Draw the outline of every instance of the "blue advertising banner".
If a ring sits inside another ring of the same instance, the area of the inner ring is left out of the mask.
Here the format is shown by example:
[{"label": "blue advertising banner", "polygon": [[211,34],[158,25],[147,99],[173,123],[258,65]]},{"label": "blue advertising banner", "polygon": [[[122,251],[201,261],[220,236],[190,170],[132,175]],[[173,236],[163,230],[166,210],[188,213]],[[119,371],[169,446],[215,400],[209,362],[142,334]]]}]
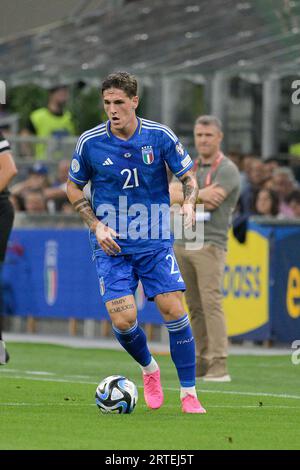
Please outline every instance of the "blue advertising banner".
[{"label": "blue advertising banner", "polygon": [[[4,270],[4,285],[6,309],[8,313],[24,316],[69,318],[86,319],[104,319],[108,317],[105,307],[101,299],[99,285],[95,267],[91,257],[91,252],[87,230],[82,229],[16,229],[12,233],[8,248]],[[138,308],[140,322],[161,323],[161,317],[154,303],[146,300],[141,285],[136,291],[136,301]]]},{"label": "blue advertising banner", "polygon": [[[229,337],[254,340],[274,339],[278,341],[289,342],[300,338],[300,226],[259,225],[251,222],[246,244],[240,244],[230,236],[228,253],[223,282],[224,308]],[[11,236],[4,267],[4,288],[6,312],[10,314],[25,316],[88,319],[108,319],[106,309],[101,299],[99,282],[91,255],[88,234],[85,229],[14,229]],[[154,303],[146,300],[140,284],[135,295],[138,311],[139,321],[143,323],[162,324],[162,319]]]},{"label": "blue advertising banner", "polygon": [[276,340],[284,342],[291,342],[295,340],[300,340],[300,226],[296,227],[277,227],[273,234],[273,238],[271,251],[272,263],[272,282],[271,293],[270,312],[272,331],[272,335]]}]

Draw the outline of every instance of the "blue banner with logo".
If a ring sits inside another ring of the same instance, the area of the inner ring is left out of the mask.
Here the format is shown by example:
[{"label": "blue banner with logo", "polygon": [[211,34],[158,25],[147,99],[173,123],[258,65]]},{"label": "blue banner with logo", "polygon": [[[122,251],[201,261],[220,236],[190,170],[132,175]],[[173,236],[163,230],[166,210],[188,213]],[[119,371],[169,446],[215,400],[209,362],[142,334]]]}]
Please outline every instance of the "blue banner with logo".
[{"label": "blue banner with logo", "polygon": [[[224,307],[229,337],[254,340],[273,339],[277,341],[290,342],[300,338],[300,226],[262,226],[251,222],[246,244],[239,244],[231,235],[223,282]],[[101,299],[99,282],[91,255],[88,233],[86,229],[14,229],[10,239],[3,272],[6,313],[23,316],[89,319],[107,319],[108,315]],[[140,284],[135,295],[138,310],[139,320],[144,323],[162,324],[162,319],[154,303],[146,300]]]},{"label": "blue banner with logo", "polygon": [[300,226],[288,226],[286,227],[276,227],[273,233],[273,238],[271,244],[271,269],[272,273],[270,281],[271,288],[270,293],[270,311],[272,335],[276,340],[283,342],[291,342],[295,340],[300,340]]},{"label": "blue banner with logo", "polygon": [[[86,319],[103,319],[108,318],[105,306],[101,300],[99,282],[92,258],[87,229],[15,229],[12,233],[8,247],[4,271],[4,280],[5,302],[7,313],[24,316],[31,315],[35,317],[52,317]],[[146,300],[141,286],[139,286],[136,293],[136,301],[139,312],[139,321],[155,324],[161,322],[161,317],[154,303]]]}]

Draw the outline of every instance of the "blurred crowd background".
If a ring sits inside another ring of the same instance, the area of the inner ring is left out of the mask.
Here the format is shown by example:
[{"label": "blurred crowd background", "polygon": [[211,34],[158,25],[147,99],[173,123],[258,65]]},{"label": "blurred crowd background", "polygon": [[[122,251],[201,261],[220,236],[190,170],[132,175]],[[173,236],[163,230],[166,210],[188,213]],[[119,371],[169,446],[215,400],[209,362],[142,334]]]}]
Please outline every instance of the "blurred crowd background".
[{"label": "blurred crowd background", "polygon": [[[17,214],[38,214],[74,216],[65,191],[69,164],[78,134],[107,120],[101,103],[99,86],[106,73],[120,69],[135,73],[139,78],[141,102],[138,114],[171,126],[194,157],[193,124],[199,114],[215,114],[223,121],[225,134],[223,150],[238,166],[242,181],[242,194],[235,214],[234,229],[238,240],[243,241],[247,219],[253,215],[288,220],[300,219],[300,104],[296,102],[299,68],[300,2],[287,0],[241,1],[228,0],[198,1],[169,0],[165,2],[141,0],[51,2],[51,6],[42,0],[31,19],[17,20],[14,25],[1,24],[0,59],[4,66],[0,77],[6,84],[6,103],[0,105],[0,128],[10,141],[19,172],[10,189],[12,201]],[[17,1],[2,2],[12,15],[19,5]]]}]

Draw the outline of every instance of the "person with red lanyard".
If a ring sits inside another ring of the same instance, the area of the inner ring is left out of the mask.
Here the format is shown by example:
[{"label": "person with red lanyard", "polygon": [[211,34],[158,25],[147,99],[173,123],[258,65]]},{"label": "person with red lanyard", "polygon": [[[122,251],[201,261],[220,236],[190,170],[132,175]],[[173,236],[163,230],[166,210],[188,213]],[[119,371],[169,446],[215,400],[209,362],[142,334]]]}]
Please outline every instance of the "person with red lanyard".
[{"label": "person with red lanyard", "polygon": [[[186,239],[175,240],[174,249],[179,266],[187,288],[185,294],[190,314],[190,318],[196,346],[196,376],[206,381],[227,382],[231,381],[227,366],[228,342],[224,313],[222,307],[222,281],[225,265],[228,235],[232,214],[238,200],[240,192],[240,175],[238,169],[234,163],[221,152],[221,143],[223,138],[222,125],[217,116],[205,115],[197,118],[194,128],[194,141],[198,155],[194,167],[199,188],[198,203],[203,203],[205,212],[204,223],[204,243],[202,249],[186,249]],[[171,203],[183,203],[182,191],[178,182],[171,182],[170,187]]]},{"label": "person with red lanyard", "polygon": [[6,349],[4,341],[2,339],[2,322],[3,306],[2,283],[2,268],[4,260],[8,239],[13,225],[14,213],[13,207],[9,199],[9,193],[7,189],[7,186],[12,179],[18,172],[11,153],[9,144],[5,137],[0,133],[0,365],[3,365],[7,363],[9,359],[9,355]]}]

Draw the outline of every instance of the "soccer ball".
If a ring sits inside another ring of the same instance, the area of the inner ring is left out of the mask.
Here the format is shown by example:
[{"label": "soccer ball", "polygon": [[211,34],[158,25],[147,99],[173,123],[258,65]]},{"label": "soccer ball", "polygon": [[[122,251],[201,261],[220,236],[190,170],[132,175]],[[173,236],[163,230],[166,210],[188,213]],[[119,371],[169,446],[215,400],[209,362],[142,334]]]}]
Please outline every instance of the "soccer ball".
[{"label": "soccer ball", "polygon": [[136,405],[138,398],[138,394],[136,386],[134,383],[123,376],[118,375],[114,375],[104,378],[97,387],[95,397],[98,408],[104,413],[112,413],[127,414],[132,412]]}]

